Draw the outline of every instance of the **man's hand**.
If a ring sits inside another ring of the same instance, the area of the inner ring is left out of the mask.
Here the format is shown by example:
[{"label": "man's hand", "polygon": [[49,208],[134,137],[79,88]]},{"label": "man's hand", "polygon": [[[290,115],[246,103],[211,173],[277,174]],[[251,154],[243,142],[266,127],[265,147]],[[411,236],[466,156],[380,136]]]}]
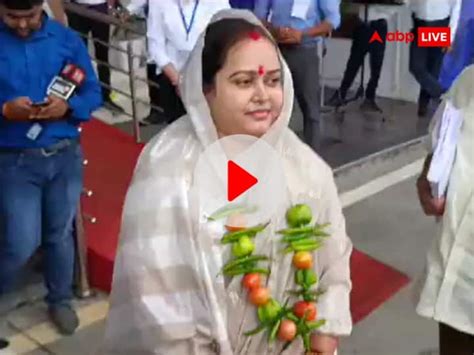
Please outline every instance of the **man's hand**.
[{"label": "man's hand", "polygon": [[67,16],[64,10],[63,1],[61,0],[48,0],[48,4],[55,19],[56,20],[66,26],[68,25],[68,21]]},{"label": "man's hand", "polygon": [[31,99],[27,97],[20,97],[8,102],[3,105],[2,110],[2,114],[6,119],[20,121],[24,120],[28,120],[33,110],[32,103]]},{"label": "man's hand", "polygon": [[126,10],[124,10],[119,13],[118,17],[121,22],[124,23],[128,22],[130,20],[131,16],[130,12]]},{"label": "man's hand", "polygon": [[282,44],[299,44],[302,42],[303,36],[303,32],[292,28],[285,27],[283,28],[279,28],[278,31],[277,37],[277,41]]},{"label": "man's hand", "polygon": [[164,74],[166,75],[174,87],[178,86],[179,80],[179,73],[174,67],[172,64],[169,64],[165,66],[164,65],[163,70]]},{"label": "man's hand", "polygon": [[428,216],[436,216],[438,217],[444,215],[446,201],[445,198],[436,198],[432,196],[431,187],[424,173],[417,181],[417,187],[419,200],[424,212]]},{"label": "man's hand", "polygon": [[48,104],[40,109],[38,113],[33,115],[29,118],[34,119],[59,119],[64,117],[69,107],[66,101],[60,98],[53,95],[50,95],[47,100]]},{"label": "man's hand", "polygon": [[449,47],[443,47],[442,51],[445,53],[450,53],[452,50],[453,49],[452,46],[447,46]]},{"label": "man's hand", "polygon": [[333,336],[321,334],[315,334],[317,333],[311,335],[311,347],[312,351],[306,353],[306,355],[333,355],[337,349],[338,343],[338,338]]}]

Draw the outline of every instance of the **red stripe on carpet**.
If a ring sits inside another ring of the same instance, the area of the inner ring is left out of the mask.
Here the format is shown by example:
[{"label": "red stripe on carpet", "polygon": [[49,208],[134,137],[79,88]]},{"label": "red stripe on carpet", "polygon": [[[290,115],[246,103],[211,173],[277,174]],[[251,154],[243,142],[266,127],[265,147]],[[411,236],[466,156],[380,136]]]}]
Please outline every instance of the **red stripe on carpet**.
[{"label": "red stripe on carpet", "polygon": [[[112,281],[113,267],[118,238],[123,204],[126,192],[132,176],[135,165],[143,145],[135,143],[132,137],[115,128],[97,120],[93,120],[84,126],[82,139],[85,155],[89,162],[85,170],[85,188],[93,190],[94,194],[91,198],[83,197],[83,204],[84,213],[97,218],[97,224],[91,224],[86,221],[85,226],[88,248],[88,259],[91,285],[109,293]],[[402,287],[409,282],[408,278],[396,270],[354,249],[351,259],[351,267],[353,286],[351,297],[351,308],[354,322],[359,322],[392,296]]]},{"label": "red stripe on carpet", "polygon": [[93,120],[83,126],[82,141],[85,159],[89,161],[85,168],[84,187],[93,191],[92,197],[82,197],[83,212],[88,215],[97,218],[97,223],[92,224],[85,220],[84,224],[88,247],[88,261],[90,273],[90,281],[93,286],[106,291],[110,291],[113,269],[113,262],[117,245],[122,209],[126,192],[130,182],[136,162],[143,145],[137,144],[131,136],[113,127],[98,120]]},{"label": "red stripe on carpet", "polygon": [[403,287],[408,284],[410,280],[407,276],[387,265],[382,263],[354,248],[351,258],[350,264],[353,287],[350,299],[352,317],[354,323],[361,321],[377,308],[385,302]]}]

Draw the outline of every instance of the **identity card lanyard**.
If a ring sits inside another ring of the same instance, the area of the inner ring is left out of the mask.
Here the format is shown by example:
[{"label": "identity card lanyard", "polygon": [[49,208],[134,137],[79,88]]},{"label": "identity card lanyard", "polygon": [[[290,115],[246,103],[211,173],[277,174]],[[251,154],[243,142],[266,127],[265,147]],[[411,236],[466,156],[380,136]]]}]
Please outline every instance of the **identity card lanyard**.
[{"label": "identity card lanyard", "polygon": [[182,19],[183,25],[186,31],[186,35],[187,41],[189,38],[189,34],[191,31],[192,27],[194,23],[195,17],[199,3],[199,0],[195,0],[195,4],[193,10],[190,22],[188,24],[185,17],[182,6],[180,0],[179,2],[179,6],[180,14]]}]

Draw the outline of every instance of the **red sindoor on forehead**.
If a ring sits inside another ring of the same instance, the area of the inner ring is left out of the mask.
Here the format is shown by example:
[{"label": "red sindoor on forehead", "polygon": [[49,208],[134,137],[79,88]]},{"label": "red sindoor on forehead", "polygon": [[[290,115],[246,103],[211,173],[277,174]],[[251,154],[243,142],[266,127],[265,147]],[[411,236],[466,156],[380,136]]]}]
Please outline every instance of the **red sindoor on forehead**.
[{"label": "red sindoor on forehead", "polygon": [[259,76],[263,76],[265,73],[265,69],[261,64],[258,69],[258,72]]},{"label": "red sindoor on forehead", "polygon": [[249,34],[249,38],[256,41],[260,39],[262,37],[261,34],[256,31],[251,31]]}]

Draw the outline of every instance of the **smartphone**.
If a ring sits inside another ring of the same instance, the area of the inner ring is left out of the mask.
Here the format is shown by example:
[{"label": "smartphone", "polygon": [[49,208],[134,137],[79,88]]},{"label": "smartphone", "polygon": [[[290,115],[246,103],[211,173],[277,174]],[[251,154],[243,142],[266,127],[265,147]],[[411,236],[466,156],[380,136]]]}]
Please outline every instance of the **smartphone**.
[{"label": "smartphone", "polygon": [[45,101],[36,102],[31,105],[34,107],[42,107],[47,106],[49,102],[47,100],[43,100]]}]

